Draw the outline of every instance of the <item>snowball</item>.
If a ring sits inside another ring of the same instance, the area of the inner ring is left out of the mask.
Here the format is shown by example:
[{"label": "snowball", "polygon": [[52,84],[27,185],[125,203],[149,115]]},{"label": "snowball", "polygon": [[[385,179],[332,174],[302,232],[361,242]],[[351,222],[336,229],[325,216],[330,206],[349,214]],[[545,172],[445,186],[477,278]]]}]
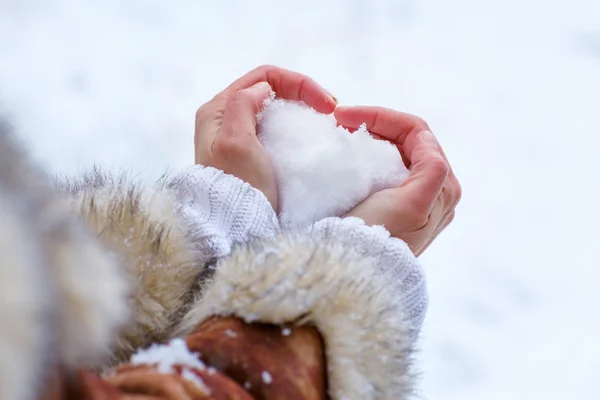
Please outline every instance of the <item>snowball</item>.
[{"label": "snowball", "polygon": [[183,339],[174,339],[166,345],[153,344],[149,349],[138,350],[131,358],[131,364],[136,365],[156,365],[159,372],[167,374],[176,372],[172,366],[177,365],[184,367],[196,368],[202,370],[205,368],[204,362],[200,361],[197,353],[191,353]]},{"label": "snowball", "polygon": [[278,183],[280,221],[283,227],[305,227],[322,218],[342,215],[373,193],[386,188],[396,187],[408,177],[408,172],[396,146],[386,141],[374,139],[364,125],[352,133],[345,128],[336,126],[336,121],[333,115],[320,114],[303,103],[279,99],[268,99],[258,118],[258,137],[272,161]]}]

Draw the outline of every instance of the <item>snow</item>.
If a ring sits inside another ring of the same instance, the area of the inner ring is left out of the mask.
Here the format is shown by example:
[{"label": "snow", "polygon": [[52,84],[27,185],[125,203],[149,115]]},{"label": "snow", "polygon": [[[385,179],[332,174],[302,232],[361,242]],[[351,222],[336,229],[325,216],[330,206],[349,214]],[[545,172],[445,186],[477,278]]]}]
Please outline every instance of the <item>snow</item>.
[{"label": "snow", "polygon": [[228,337],[233,338],[237,337],[237,336],[236,332],[232,331],[234,330],[228,329],[224,331],[226,332],[225,333]]},{"label": "snow", "polygon": [[353,133],[337,125],[334,116],[319,113],[300,102],[277,99],[266,103],[265,108],[259,115],[258,137],[272,160],[278,182],[280,220],[283,227],[305,227],[326,217],[341,216],[371,194],[381,190],[399,186],[408,176],[408,170],[404,165],[397,147],[389,142],[373,138],[364,125]]},{"label": "snow", "polygon": [[132,356],[130,361],[132,365],[156,365],[159,372],[167,374],[175,372],[173,366],[178,365],[184,367],[196,368],[201,370],[205,369],[204,363],[199,360],[198,354],[190,352],[184,340],[182,339],[173,339],[166,345],[154,344],[146,349],[140,349]]},{"label": "snow", "polygon": [[137,170],[147,179],[157,177],[168,167],[172,172],[193,162],[192,142],[195,110],[233,80],[259,64],[270,63],[303,72],[324,85],[345,105],[379,105],[418,114],[427,120],[440,141],[465,191],[455,220],[421,258],[428,275],[430,305],[417,358],[422,376],[421,395],[428,399],[462,400],[600,398],[597,372],[600,368],[599,273],[596,250],[600,220],[597,152],[600,147],[600,3],[596,0],[479,0],[309,0],[294,2],[224,0],[220,2],[160,1],[1,0],[0,5],[0,103],[32,151],[50,172],[76,172],[94,162]]},{"label": "snow", "polygon": [[160,373],[167,374],[172,374],[176,372],[175,365],[182,367],[181,372],[181,376],[185,379],[195,383],[205,394],[210,395],[211,391],[205,384],[200,377],[188,368],[203,370],[206,368],[205,364],[200,360],[197,353],[191,353],[183,339],[173,339],[166,345],[154,344],[146,349],[140,349],[131,357],[130,361],[132,365],[148,365],[155,366]]},{"label": "snow", "polygon": [[262,371],[261,376],[262,381],[266,384],[268,384],[272,383],[273,379],[271,374],[267,371]]},{"label": "snow", "polygon": [[185,379],[190,381],[196,384],[206,395],[210,395],[211,391],[209,387],[207,387],[203,380],[196,374],[190,370],[186,368],[183,368],[182,371],[181,376]]}]

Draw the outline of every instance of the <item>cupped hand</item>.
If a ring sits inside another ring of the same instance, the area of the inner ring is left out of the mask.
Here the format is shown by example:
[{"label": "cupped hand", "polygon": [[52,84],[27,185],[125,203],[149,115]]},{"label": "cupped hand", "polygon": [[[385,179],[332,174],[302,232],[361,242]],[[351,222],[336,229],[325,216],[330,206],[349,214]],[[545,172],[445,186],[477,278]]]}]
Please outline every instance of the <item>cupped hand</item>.
[{"label": "cupped hand", "polygon": [[273,66],[261,66],[238,79],[207,103],[203,105],[197,110],[195,128],[195,163],[214,167],[243,180],[265,194],[276,212],[278,205],[278,195],[275,175],[269,158],[256,136],[256,117],[263,107],[264,100],[268,98],[272,90],[279,97],[291,100],[301,100],[319,112],[328,114],[334,111],[337,103],[330,94],[313,80],[301,74]]},{"label": "cupped hand", "polygon": [[334,114],[339,124],[349,128],[356,129],[364,122],[372,133],[396,144],[410,171],[409,178],[398,187],[377,192],[348,212],[347,216],[354,216],[363,219],[368,225],[383,225],[392,235],[405,241],[418,257],[452,221],[455,215],[455,209],[461,197],[461,187],[440,145],[425,121],[416,116],[384,108],[358,106],[360,107],[338,107]]}]

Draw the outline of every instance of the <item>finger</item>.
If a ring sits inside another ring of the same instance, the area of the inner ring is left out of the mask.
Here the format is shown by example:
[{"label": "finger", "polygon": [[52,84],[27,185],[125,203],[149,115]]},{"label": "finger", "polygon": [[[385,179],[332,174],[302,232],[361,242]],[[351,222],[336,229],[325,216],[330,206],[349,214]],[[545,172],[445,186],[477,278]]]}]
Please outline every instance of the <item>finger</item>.
[{"label": "finger", "polygon": [[436,239],[438,235],[442,232],[452,223],[454,219],[456,214],[455,210],[453,210],[445,216],[435,233],[432,239],[432,241]]},{"label": "finger", "polygon": [[[446,163],[448,170],[447,178],[443,187],[441,196],[447,213],[454,209],[460,200],[462,195],[462,190],[460,184],[455,175],[441,146],[433,134],[429,132],[424,136],[424,132],[420,132],[416,134],[411,133],[405,138],[404,146],[400,147],[400,151],[405,156],[404,159],[412,170],[412,165],[417,162],[420,152],[414,150],[427,146],[438,153]],[[425,143],[426,139],[430,143]]]},{"label": "finger", "polygon": [[[338,124],[350,129],[355,129],[364,123],[373,134],[398,144],[400,152],[406,165],[410,168],[416,162],[414,149],[423,144],[420,133],[429,129],[427,123],[419,117],[409,114],[389,109],[378,107],[369,107],[361,106],[353,107],[339,106],[334,113]],[[444,191],[445,204],[452,210],[461,199],[462,189],[454,173],[442,148],[433,136],[439,153],[448,165],[448,181]]]},{"label": "finger", "polygon": [[435,231],[433,236],[431,237],[430,242],[431,242],[435,241],[440,234],[451,224],[455,217],[455,212],[453,209],[453,211],[445,215],[443,219],[441,220],[439,225]]},{"label": "finger", "polygon": [[229,100],[223,117],[223,121],[218,135],[217,140],[226,142],[232,145],[239,146],[248,139],[256,136],[256,116],[262,108],[265,100],[269,97],[271,90],[271,86],[265,82],[259,82],[248,88],[239,90],[234,93]]},{"label": "finger", "polygon": [[441,194],[447,179],[449,171],[449,166],[445,159],[440,154],[435,138],[431,132],[426,131],[419,134],[420,141],[407,156],[411,163],[410,176],[399,188],[403,201],[408,201],[413,207],[415,213],[422,215],[429,215]]},{"label": "finger", "polygon": [[440,224],[442,224],[445,217],[444,211],[444,207],[441,200],[439,198],[434,204],[428,217],[427,223],[425,225],[420,231],[421,234],[426,235],[426,239],[422,244],[420,248],[413,250],[416,256],[420,256],[431,243],[432,242],[431,238],[435,235]]},{"label": "finger", "polygon": [[196,111],[195,122],[195,129],[194,142],[196,148],[202,147],[201,142],[205,146],[209,146],[214,141],[216,132],[218,132],[222,124],[226,103],[219,104],[223,102],[218,99],[214,99],[209,102],[204,104]]},{"label": "finger", "polygon": [[413,165],[421,159],[424,149],[428,149],[433,157],[435,152],[437,157],[441,157],[446,163],[446,167],[448,171],[447,177],[442,188],[441,196],[445,209],[446,214],[450,213],[457,205],[462,195],[462,190],[460,184],[457,179],[442,150],[434,135],[426,131],[413,136],[410,140],[412,141],[411,145],[407,145],[403,150],[412,150],[411,153],[405,151],[405,155],[411,170],[414,170]]},{"label": "finger", "polygon": [[419,254],[422,254],[438,237],[444,230],[448,227],[455,217],[455,213],[453,210],[451,213],[445,216],[441,223],[425,245],[420,250]]},{"label": "finger", "polygon": [[278,67],[268,65],[259,67],[232,83],[225,91],[235,91],[249,87],[260,81],[268,82],[277,95],[279,97],[291,100],[299,100],[314,108],[316,111],[328,114],[334,111],[337,102],[334,97],[312,79],[304,75]]},{"label": "finger", "polygon": [[364,123],[369,131],[399,145],[403,145],[407,136],[412,133],[418,133],[425,130],[429,130],[427,123],[419,117],[409,114],[381,107],[353,106],[355,107],[341,106],[335,109],[334,115],[338,123],[344,126],[356,129]]},{"label": "finger", "polygon": [[443,191],[447,205],[447,213],[449,213],[455,209],[460,201],[462,197],[462,189],[460,184],[452,170],[450,169],[447,181],[443,189]]},{"label": "finger", "polygon": [[426,131],[415,135],[411,135],[406,139],[405,144],[400,151],[404,151],[409,165],[413,165],[418,159],[420,155],[419,149],[425,147],[429,147],[446,161],[448,172],[447,178],[442,189],[441,198],[442,198],[446,213],[450,213],[456,206],[460,200],[462,193],[461,187],[438,141],[432,133]]},{"label": "finger", "polygon": [[448,163],[450,168],[447,182],[444,188],[444,191],[447,197],[447,202],[449,205],[449,209],[452,210],[455,208],[461,199],[462,195],[462,189],[460,183],[457,178],[452,167],[449,162],[447,157],[441,145],[438,142],[438,147],[441,155]]}]

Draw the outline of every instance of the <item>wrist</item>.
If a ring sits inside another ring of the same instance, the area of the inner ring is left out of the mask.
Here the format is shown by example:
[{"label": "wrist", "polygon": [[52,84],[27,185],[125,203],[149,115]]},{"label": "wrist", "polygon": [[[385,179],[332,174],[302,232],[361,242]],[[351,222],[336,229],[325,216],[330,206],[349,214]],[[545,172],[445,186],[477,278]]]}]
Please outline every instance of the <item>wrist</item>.
[{"label": "wrist", "polygon": [[348,254],[355,254],[373,263],[375,275],[384,275],[395,289],[396,295],[400,301],[416,334],[419,330],[424,319],[428,303],[424,270],[405,241],[396,237],[392,237],[386,228],[381,225],[368,226],[360,217],[353,217],[337,218],[333,217],[324,219],[316,223],[310,228],[311,236],[320,241],[333,241],[342,245]]}]

